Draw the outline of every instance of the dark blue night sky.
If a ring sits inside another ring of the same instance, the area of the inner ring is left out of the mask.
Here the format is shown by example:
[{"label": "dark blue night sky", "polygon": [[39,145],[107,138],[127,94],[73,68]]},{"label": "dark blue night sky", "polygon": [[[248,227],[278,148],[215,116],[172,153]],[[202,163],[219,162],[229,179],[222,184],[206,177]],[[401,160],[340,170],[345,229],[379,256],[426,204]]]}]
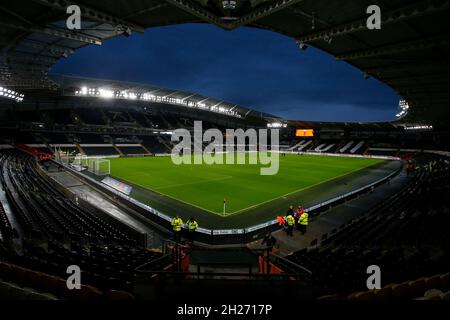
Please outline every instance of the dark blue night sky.
[{"label": "dark blue night sky", "polygon": [[148,29],[144,34],[134,34],[128,38],[121,36],[105,42],[100,46],[89,46],[77,51],[66,60],[59,62],[51,71],[55,73],[137,82],[193,92],[239,104],[251,108],[291,119],[333,121],[376,121],[393,120],[396,112],[399,98],[391,89],[374,79],[364,80],[360,71],[344,62],[335,61],[333,57],[313,48],[303,51],[299,50],[293,39],[271,32],[248,28],[241,28],[230,33],[210,25],[185,24]]}]

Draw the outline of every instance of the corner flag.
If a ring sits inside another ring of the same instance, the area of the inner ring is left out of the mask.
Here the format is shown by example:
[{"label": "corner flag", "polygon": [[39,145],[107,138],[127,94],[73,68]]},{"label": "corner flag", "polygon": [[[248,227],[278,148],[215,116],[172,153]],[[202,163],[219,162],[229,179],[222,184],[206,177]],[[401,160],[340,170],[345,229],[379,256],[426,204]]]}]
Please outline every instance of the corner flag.
[{"label": "corner flag", "polygon": [[227,200],[225,196],[224,198],[223,203],[223,214],[225,217],[226,213],[226,204]]}]

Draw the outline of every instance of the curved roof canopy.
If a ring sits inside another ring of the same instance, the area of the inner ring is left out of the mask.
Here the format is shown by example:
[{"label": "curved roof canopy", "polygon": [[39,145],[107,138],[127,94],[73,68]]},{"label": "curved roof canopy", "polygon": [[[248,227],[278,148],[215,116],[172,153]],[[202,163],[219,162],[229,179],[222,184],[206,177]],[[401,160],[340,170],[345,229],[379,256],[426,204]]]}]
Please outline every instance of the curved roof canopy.
[{"label": "curved roof canopy", "polygon": [[247,119],[247,117],[255,117],[269,121],[282,121],[278,116],[253,110],[239,105],[194,93],[137,83],[111,80],[107,80],[79,77],[60,75],[49,75],[47,78],[59,88],[58,93],[63,96],[88,97],[108,99],[122,99],[146,102],[153,102],[178,106],[211,112],[232,117],[243,119]]},{"label": "curved roof canopy", "polygon": [[[60,58],[66,58],[77,49],[89,44],[101,45],[103,41],[118,35],[128,35],[132,32],[142,32],[149,27],[190,22],[210,23],[227,30],[232,30],[242,26],[250,26],[274,31],[291,37],[303,48],[309,44],[330,53],[338,60],[346,61],[360,69],[365,77],[371,76],[379,79],[409,101],[410,109],[406,119],[413,121],[421,120],[448,124],[450,117],[450,29],[450,0],[349,0],[345,1],[313,0],[119,0],[112,1],[100,0],[15,0],[0,4],[0,84],[22,92],[31,89],[51,89],[59,86],[46,75],[48,71]],[[82,29],[71,31],[65,25],[67,6],[75,4],[81,8]],[[366,26],[368,5],[377,4],[382,10],[382,30],[368,30]]]}]

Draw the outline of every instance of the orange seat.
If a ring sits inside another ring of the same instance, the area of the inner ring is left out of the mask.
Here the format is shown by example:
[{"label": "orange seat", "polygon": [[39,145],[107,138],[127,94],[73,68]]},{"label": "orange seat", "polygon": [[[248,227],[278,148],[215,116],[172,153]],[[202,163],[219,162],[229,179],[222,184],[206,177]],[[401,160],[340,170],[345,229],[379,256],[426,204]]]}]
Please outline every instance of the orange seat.
[{"label": "orange seat", "polygon": [[102,297],[102,292],[98,289],[95,287],[87,285],[82,285],[80,290],[72,290],[76,295],[76,299],[83,300],[100,300]]},{"label": "orange seat", "polygon": [[439,289],[441,286],[441,275],[436,275],[423,279],[425,280],[426,288],[427,289]]},{"label": "orange seat", "polygon": [[375,294],[373,290],[369,291],[356,292],[351,294],[348,297],[349,300],[374,300],[375,298]]},{"label": "orange seat", "polygon": [[59,277],[56,277],[55,286],[54,291],[49,293],[55,293],[58,298],[65,299],[71,299],[73,294],[71,289],[70,291],[67,286],[67,281]]},{"label": "orange seat", "polygon": [[384,301],[392,299],[392,287],[386,287],[379,289],[375,290],[375,300],[377,300]]},{"label": "orange seat", "polygon": [[375,294],[374,290],[370,290],[370,291],[363,292],[359,294],[356,295],[356,300],[362,300],[367,301],[374,300],[375,298]]},{"label": "orange seat", "polygon": [[4,262],[0,262],[0,278],[4,280],[9,280],[10,276],[11,276],[12,268],[10,264]]},{"label": "orange seat", "polygon": [[133,295],[127,292],[115,290],[110,290],[106,295],[106,299],[112,301],[119,301],[134,300],[134,299]]},{"label": "orange seat", "polygon": [[18,266],[13,265],[11,269],[11,280],[15,283],[21,286],[26,285],[26,274],[28,271],[29,270]]},{"label": "orange seat", "polygon": [[440,276],[442,285],[442,289],[445,290],[450,290],[450,272],[445,274],[444,274]]},{"label": "orange seat", "polygon": [[26,286],[37,290],[40,288],[40,282],[42,274],[43,273],[31,270],[27,270],[26,274],[25,275],[25,280]]},{"label": "orange seat", "polygon": [[60,295],[63,299],[76,300],[100,300],[102,297],[102,292],[98,289],[92,286],[86,285],[81,285],[81,289],[73,289],[71,290],[67,288],[65,281],[64,282],[64,286],[61,285],[60,291]]},{"label": "orange seat", "polygon": [[427,287],[425,282],[425,278],[421,278],[416,280],[408,282],[409,285],[411,290],[411,294],[413,298],[422,296],[426,290]]},{"label": "orange seat", "polygon": [[58,295],[57,291],[57,287],[58,279],[60,279],[60,278],[46,274],[41,274],[41,276],[39,280],[39,288],[41,292],[45,292],[50,293],[57,295]]},{"label": "orange seat", "polygon": [[402,284],[397,284],[392,286],[392,299],[399,300],[406,300],[411,299],[412,295],[411,294],[411,289],[408,283],[400,283]]}]

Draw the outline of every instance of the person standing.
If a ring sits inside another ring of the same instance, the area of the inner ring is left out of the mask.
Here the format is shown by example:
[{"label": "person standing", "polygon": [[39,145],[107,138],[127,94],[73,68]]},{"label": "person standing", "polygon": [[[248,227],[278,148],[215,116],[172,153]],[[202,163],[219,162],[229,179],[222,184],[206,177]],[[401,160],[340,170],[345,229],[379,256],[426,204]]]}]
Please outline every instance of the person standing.
[{"label": "person standing", "polygon": [[304,212],[304,209],[302,205],[299,205],[297,208],[295,215],[295,223],[297,227],[298,229],[299,227],[298,221],[300,217]]},{"label": "person standing", "polygon": [[291,215],[287,215],[286,220],[286,231],[287,235],[293,237],[293,231],[295,224],[295,218]]},{"label": "person standing", "polygon": [[180,236],[183,223],[182,219],[181,219],[178,214],[174,219],[173,217],[171,224],[173,229],[174,235],[174,240],[175,242],[179,242],[181,238],[181,236]]},{"label": "person standing", "polygon": [[192,216],[186,223],[186,226],[188,230],[188,237],[192,244],[194,242],[195,238],[196,231],[198,227],[198,223],[196,221]]},{"label": "person standing", "polygon": [[295,214],[293,205],[290,205],[287,211],[286,216],[290,215],[294,216]]},{"label": "person standing", "polygon": [[309,222],[309,215],[306,210],[305,210],[301,216],[300,217],[298,222],[299,224],[299,228],[302,235],[303,235],[306,233],[308,224]]}]

